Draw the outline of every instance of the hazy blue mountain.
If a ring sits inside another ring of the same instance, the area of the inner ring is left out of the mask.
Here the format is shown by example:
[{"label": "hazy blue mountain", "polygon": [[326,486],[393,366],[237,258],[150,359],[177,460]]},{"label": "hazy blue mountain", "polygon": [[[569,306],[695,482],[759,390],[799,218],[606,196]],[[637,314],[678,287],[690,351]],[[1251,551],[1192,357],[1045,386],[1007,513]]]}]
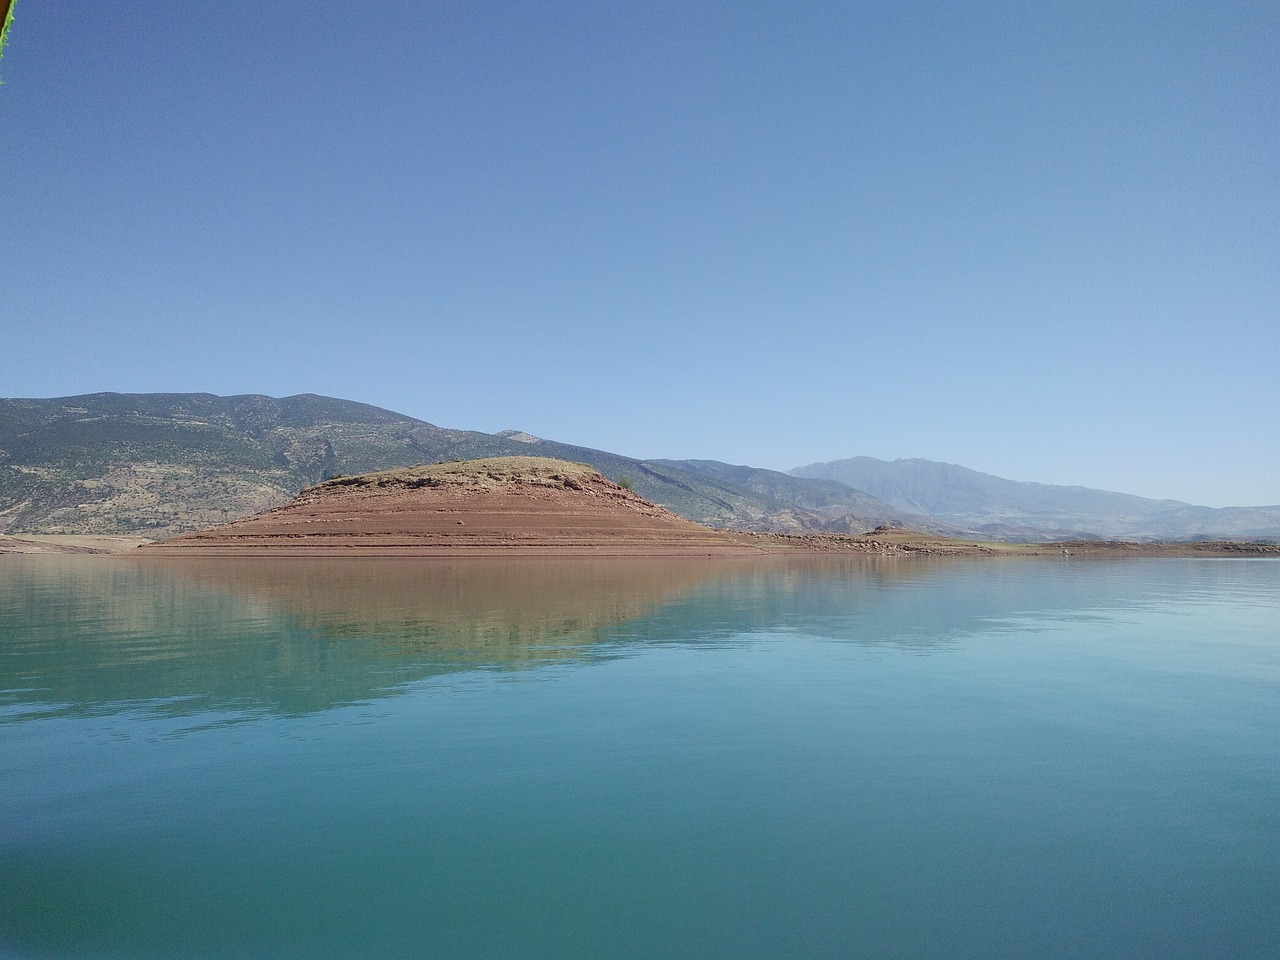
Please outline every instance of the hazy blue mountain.
[{"label": "hazy blue mountain", "polygon": [[1008,480],[956,465],[920,459],[901,459],[890,462],[868,457],[856,457],[832,462],[812,464],[789,471],[792,476],[836,481],[881,499],[900,510],[927,514],[983,536],[998,538],[1037,538],[1052,539],[1072,537],[1155,539],[1259,539],[1280,537],[1280,506],[1211,508],[1170,500],[1158,500],[1076,486],[1065,486]]},{"label": "hazy blue mountain", "polygon": [[[849,518],[832,516],[821,510],[807,508],[766,488],[735,483],[732,478],[693,466],[694,461],[654,460],[643,461],[592,449],[535,437],[519,431],[507,430],[497,435],[506,438],[519,438],[525,444],[524,453],[549,456],[590,464],[613,480],[625,480],[639,494],[682,515],[709,525],[744,530],[783,532],[864,532],[883,520],[850,526]],[[880,504],[884,512],[897,513],[886,505]]]},{"label": "hazy blue mountain", "polygon": [[916,512],[904,511],[878,498],[834,480],[801,477],[777,471],[742,465],[733,465],[711,460],[655,460],[659,465],[683,470],[754,493],[792,509],[820,515],[825,518],[821,528],[831,532],[861,533],[880,525],[893,525],[941,535],[956,535],[961,531],[954,526]]}]

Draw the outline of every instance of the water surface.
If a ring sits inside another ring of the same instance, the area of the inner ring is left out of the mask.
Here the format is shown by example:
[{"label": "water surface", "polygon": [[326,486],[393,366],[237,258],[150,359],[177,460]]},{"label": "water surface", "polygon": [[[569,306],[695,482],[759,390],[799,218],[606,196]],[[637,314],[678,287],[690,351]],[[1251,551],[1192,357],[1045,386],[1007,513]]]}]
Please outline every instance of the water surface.
[{"label": "water surface", "polygon": [[16,957],[1278,957],[1280,944],[1280,563],[1264,560],[890,562],[886,561],[314,562],[0,558],[0,955]]}]

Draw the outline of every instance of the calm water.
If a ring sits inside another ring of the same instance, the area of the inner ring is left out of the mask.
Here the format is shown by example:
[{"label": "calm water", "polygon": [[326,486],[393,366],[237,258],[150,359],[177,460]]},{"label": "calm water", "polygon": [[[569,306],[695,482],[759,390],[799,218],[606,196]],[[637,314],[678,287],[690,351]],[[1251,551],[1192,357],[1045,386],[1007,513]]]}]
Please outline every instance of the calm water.
[{"label": "calm water", "polygon": [[779,958],[1280,957],[1280,563],[1250,560],[926,562],[238,563],[0,558],[0,957],[135,958]]}]

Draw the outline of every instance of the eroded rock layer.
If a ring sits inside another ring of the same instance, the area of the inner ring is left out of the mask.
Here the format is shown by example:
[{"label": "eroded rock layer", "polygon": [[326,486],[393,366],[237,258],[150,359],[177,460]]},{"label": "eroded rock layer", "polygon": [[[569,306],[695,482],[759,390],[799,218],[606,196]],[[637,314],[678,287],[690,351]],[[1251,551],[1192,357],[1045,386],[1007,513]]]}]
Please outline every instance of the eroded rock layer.
[{"label": "eroded rock layer", "polygon": [[650,503],[584,465],[543,458],[505,457],[440,464],[336,478],[306,489],[290,503],[249,518],[142,547],[140,552],[170,555],[196,553],[202,556],[420,556],[552,554],[571,555],[662,555],[755,553],[760,549],[742,536],[701,526]]}]

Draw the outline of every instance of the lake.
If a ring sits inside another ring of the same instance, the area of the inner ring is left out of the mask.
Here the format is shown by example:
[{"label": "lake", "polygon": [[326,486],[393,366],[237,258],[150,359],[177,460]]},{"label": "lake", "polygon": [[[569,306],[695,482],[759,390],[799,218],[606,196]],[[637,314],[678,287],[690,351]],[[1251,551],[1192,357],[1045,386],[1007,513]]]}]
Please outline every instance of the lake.
[{"label": "lake", "polygon": [[1271,560],[926,560],[226,561],[0,557],[0,958],[1028,958],[1269,958],[1280,956],[1280,562]]}]

